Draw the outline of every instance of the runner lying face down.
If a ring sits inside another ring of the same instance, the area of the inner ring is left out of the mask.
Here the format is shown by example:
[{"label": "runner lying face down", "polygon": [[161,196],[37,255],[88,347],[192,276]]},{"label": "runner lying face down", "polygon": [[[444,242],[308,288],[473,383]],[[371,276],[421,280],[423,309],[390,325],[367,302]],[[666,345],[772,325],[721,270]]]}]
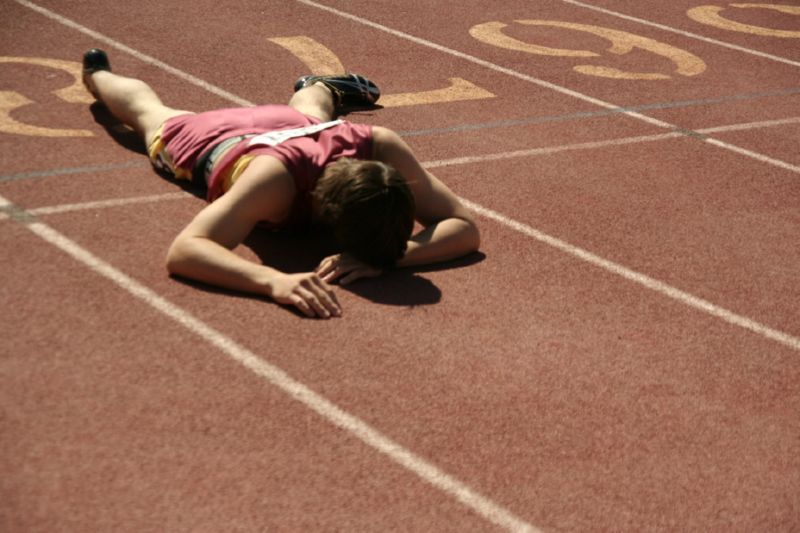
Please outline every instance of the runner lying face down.
[{"label": "runner lying face down", "polygon": [[[229,289],[265,295],[279,303],[296,307],[306,316],[326,318],[341,315],[342,311],[331,282],[346,284],[360,278],[378,276],[387,268],[428,264],[457,258],[479,249],[479,231],[470,214],[448,188],[422,167],[408,146],[395,132],[383,127],[355,124],[335,118],[351,108],[370,106],[381,96],[376,85],[362,76],[307,76],[298,80],[289,105],[268,105],[194,113],[165,106],[145,82],[113,73],[105,52],[94,48],[84,55],[84,82],[88,90],[117,118],[143,136],[153,165],[180,179],[188,179],[207,187],[209,203],[174,240],[166,256],[169,273]],[[289,274],[242,258],[232,252],[257,225],[275,229],[306,226],[316,221],[330,226],[342,252],[323,259],[314,272]],[[423,228],[412,236],[415,220]]]}]

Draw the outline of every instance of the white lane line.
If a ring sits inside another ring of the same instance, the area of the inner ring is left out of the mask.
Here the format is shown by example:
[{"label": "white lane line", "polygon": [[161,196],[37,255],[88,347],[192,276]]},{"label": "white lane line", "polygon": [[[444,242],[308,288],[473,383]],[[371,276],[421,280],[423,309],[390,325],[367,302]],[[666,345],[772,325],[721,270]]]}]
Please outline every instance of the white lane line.
[{"label": "white lane line", "polygon": [[705,42],[774,61],[798,67],[800,67],[800,62],[741,46],[707,37],[669,26],[628,15],[575,0],[561,0],[562,2],[583,8],[589,9],[615,17],[680,35]]},{"label": "white lane line", "polygon": [[0,221],[10,220],[10,216],[7,212],[12,206],[11,202],[1,196],[0,197]]},{"label": "white lane line", "polygon": [[551,236],[490,209],[461,198],[462,202],[475,213],[500,223],[532,238],[596,266],[703,312],[721,319],[731,324],[748,330],[800,352],[800,338],[790,335],[728,310],[710,302],[680,290],[665,283],[594,254],[588,251]]},{"label": "white lane line", "polygon": [[787,125],[800,124],[800,117],[791,117],[789,118],[745,123],[741,123],[715,127],[705,128],[697,131],[700,133],[705,133],[730,132],[764,128]]},{"label": "white lane line", "polygon": [[565,145],[520,150],[473,156],[469,156],[447,159],[430,161],[422,164],[427,168],[437,168],[447,166],[476,163],[480,163],[499,160],[552,154],[567,151],[593,149],[614,146],[657,141],[666,139],[684,137],[683,133],[675,132],[623,138]]},{"label": "white lane line", "polygon": [[[96,257],[45,224],[37,222],[25,225],[46,241],[58,247],[96,272],[110,279],[129,292],[202,337],[244,365],[265,378],[338,426],[358,436],[362,441],[384,453],[397,462],[474,510],[492,522],[513,531],[540,531],[504,509],[381,434],[359,419],[343,411],[336,406],[230,339]],[[174,75],[190,83],[237,104],[248,106],[254,104],[127,46],[64,17],[24,0],[15,0],[20,4]],[[308,5],[335,12],[340,15],[478,64],[496,71],[516,77],[608,109],[619,109],[619,107],[571,90],[414,37],[307,0],[297,0]],[[675,128],[671,124],[628,110],[625,114],[664,128]],[[482,214],[494,212],[471,202],[465,201],[470,208]],[[800,340],[781,333],[776,340],[786,337],[795,342],[794,349],[800,349]],[[507,219],[506,225],[520,232],[519,224]],[[0,207],[11,204],[0,196]],[[699,307],[711,313],[717,307],[711,304],[711,310]],[[765,332],[775,331],[764,327]],[[749,318],[743,324],[749,324]]]},{"label": "white lane line", "polygon": [[[680,131],[669,133],[629,137],[589,142],[512,151],[431,161],[423,164],[426,168],[436,168],[463,164],[480,163],[492,161],[552,154],[567,151],[593,149],[657,141],[685,137]],[[796,124],[800,124],[800,116],[791,118],[729,125],[695,130],[699,134],[722,133]],[[800,175],[800,166],[795,165],[749,150],[730,145],[732,150],[752,158],[771,164]],[[715,139],[706,139],[713,144],[722,142]]]},{"label": "white lane line", "polygon": [[[499,160],[552,154],[565,151],[593,149],[664,140],[684,137],[684,133],[678,132],[629,137],[582,143],[528,149],[472,156],[430,161],[422,164],[427,168],[436,168],[455,165],[486,162]],[[791,117],[791,118],[745,123],[699,129],[695,132],[702,135],[707,134],[749,130],[796,124],[800,124],[800,117]],[[800,167],[778,160],[769,158],[761,154],[736,147],[737,150],[746,151],[748,156],[757,159],[771,159],[770,163],[795,173],[800,173]]]},{"label": "white lane line", "polygon": [[[603,258],[583,249],[464,198],[459,198],[467,207],[476,213],[582,260],[701,311],[785,345],[796,350],[800,350],[800,339],[738,314],[617,263]],[[633,137],[594,142],[518,151],[463,158],[422,162],[425,169],[454,165],[486,162],[495,160],[548,154],[569,150],[601,148],[608,146],[654,141],[680,137],[677,132],[656,135]],[[119,206],[146,201],[157,201],[190,197],[189,193],[172,193],[168,194],[47,207],[28,210],[30,214],[38,215],[77,210]],[[777,126],[789,124],[800,123],[800,116],[787,119],[765,121],[706,128],[697,131],[733,131]],[[11,205],[6,201],[0,197],[0,208]]]},{"label": "white lane line", "polygon": [[[490,62],[479,58],[412,35],[311,0],[295,0],[300,3],[335,15],[432,49],[473,63],[499,73],[507,75],[592,104],[607,109],[618,111],[619,113],[658,127],[681,132],[685,135],[695,137],[694,132],[643,114],[622,108],[610,103],[573,90]],[[781,160],[762,155],[752,151],[715,139],[706,137],[699,139],[708,144],[785,169],[794,171],[797,167]]]},{"label": "white lane line", "polygon": [[[359,418],[349,413],[230,338],[101,259],[51,227],[41,222],[34,221],[23,225],[43,240],[61,250],[96,273],[108,279],[125,291],[176,322],[321,416],[335,426],[349,433],[419,477],[493,523],[510,531],[535,533],[540,530],[477,492],[465,484],[383,434]],[[9,201],[0,196],[0,206],[13,207]]]},{"label": "white lane line", "polygon": [[[637,136],[582,143],[537,148],[472,156],[421,162],[422,166],[429,169],[466,164],[476,164],[507,159],[530,157],[574,150],[584,150],[678,138],[683,136],[677,132],[644,136]],[[192,194],[183,192],[123,198],[68,204],[64,204],[28,209],[28,213],[39,216],[74,211],[118,207],[138,203],[144,203],[189,198],[195,198]],[[698,133],[742,131],[795,124],[800,124],[800,116],[791,118],[753,122],[698,129]],[[8,219],[8,215],[0,212],[0,220]]]},{"label": "white lane line", "polygon": [[724,142],[714,138],[705,138],[705,142],[740,154],[759,161],[796,173],[800,173],[800,166],[796,165],[774,158],[762,154],[757,152]]},{"label": "white lane line", "polygon": [[[563,87],[505,68],[464,53],[459,52],[437,44],[387,27],[333,8],[319,4],[310,0],[295,0],[301,3],[327,11],[347,19],[366,25],[402,38],[472,62],[493,70],[528,81],[595,104],[610,109],[619,109],[618,107],[608,103]],[[705,142],[758,160],[796,173],[800,172],[800,167],[764,155],[756,152],[744,149],[716,139],[706,137],[701,139]],[[37,6],[35,10],[40,11],[58,21],[80,30],[90,35],[94,35],[96,33],[62,17]],[[672,129],[676,129],[676,127],[670,124],[637,113],[627,112],[626,114],[653,124]],[[142,57],[143,55],[123,45],[118,45],[123,49],[132,53],[137,57]],[[156,60],[158,64],[156,66],[164,65],[169,72],[178,73],[181,72]],[[34,8],[32,4],[26,0],[15,0],[18,2],[29,7]],[[507,225],[520,231],[520,227],[516,222],[512,224]],[[484,208],[466,200],[465,202],[472,206]],[[670,134],[664,134],[667,139],[677,132],[670,132]],[[692,305],[700,309],[707,309],[702,305]],[[748,319],[740,324],[754,323]],[[771,338],[784,338],[780,334],[776,337],[768,337]],[[652,288],[656,287],[649,284],[644,285]],[[750,327],[746,328],[754,331],[758,330]],[[512,219],[503,218],[502,220],[512,221]],[[711,314],[722,317],[722,316],[713,312]],[[443,166],[443,162],[439,161],[439,166]],[[576,257],[584,257],[577,253]],[[697,299],[698,303],[704,300]],[[764,326],[765,331],[770,330]],[[195,78],[198,82],[205,83]],[[702,134],[702,132],[692,132]],[[527,230],[522,232],[527,234]],[[680,292],[678,289],[673,290]],[[183,75],[182,78],[186,79]]]},{"label": "white lane line", "polygon": [[168,72],[173,75],[222,98],[242,106],[254,106],[254,103],[233,94],[159,60],[129,47],[116,40],[82,25],[74,21],[45,8],[26,0],[14,0],[19,4],[32,10],[63,25],[76,30],[102,43],[133,56],[143,62]]},{"label": "white lane line", "polygon": [[119,163],[80,167],[65,167],[57,169],[42,171],[31,171],[5,175],[0,175],[0,183],[29,179],[43,177],[61,176],[66,175],[82,173],[91,173],[134,168],[147,166],[147,162],[140,160]]},{"label": "white lane line", "polygon": [[[457,125],[426,129],[398,131],[398,135],[405,138],[464,133],[500,128],[510,128],[520,126],[537,126],[542,124],[572,121],[605,117],[612,117],[619,114],[619,110],[599,110],[568,113],[557,115],[539,115],[523,118],[474,123],[464,123]],[[709,98],[633,105],[625,108],[634,111],[651,111],[670,110],[694,108],[746,102],[752,106],[757,105],[757,99],[794,96],[800,93],[800,88],[724,96],[716,98]],[[0,182],[4,177],[0,176]]]},{"label": "white lane line", "polygon": [[[686,134],[693,133],[672,124],[615,105],[573,90],[519,72],[437,44],[310,0],[296,0],[296,1],[396,36],[410,41],[471,62],[487,68],[587,102],[606,109],[612,110],[658,127],[682,132]],[[133,49],[113,39],[60,15],[26,0],[14,0],[18,3],[66,26],[76,30],[176,76],[192,84],[239,105],[251,106],[256,104],[237,96],[150,56]],[[786,162],[757,153],[716,139],[704,138],[703,142],[782,168],[792,170],[797,167]]]},{"label": "white lane line", "polygon": [[113,199],[79,203],[65,204],[29,209],[28,212],[33,215],[37,216],[84,210],[100,209],[125,206],[135,204],[148,203],[179,199],[196,198],[188,192],[164,193],[163,194]]},{"label": "white lane line", "polygon": [[378,30],[425,47],[468,61],[488,69],[529,82],[547,89],[555,91],[606,109],[614,110],[626,115],[630,116],[659,127],[670,129],[676,128],[674,125],[609,103],[604,101],[567,88],[496,64],[433,42],[386,26],[352,14],[309,0],[295,0],[298,2]]}]

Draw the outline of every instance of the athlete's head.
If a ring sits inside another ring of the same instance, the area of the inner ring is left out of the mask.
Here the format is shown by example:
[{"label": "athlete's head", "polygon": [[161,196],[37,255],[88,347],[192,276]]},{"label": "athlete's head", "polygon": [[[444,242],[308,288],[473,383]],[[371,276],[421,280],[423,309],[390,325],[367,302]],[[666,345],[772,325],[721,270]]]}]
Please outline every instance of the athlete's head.
[{"label": "athlete's head", "polygon": [[403,256],[413,230],[415,205],[413,196],[403,177],[392,167],[377,161],[363,161],[344,158],[328,166],[314,189],[313,194],[318,203],[321,220],[331,226],[335,237],[343,250],[360,260],[375,267],[384,268],[392,265]]}]

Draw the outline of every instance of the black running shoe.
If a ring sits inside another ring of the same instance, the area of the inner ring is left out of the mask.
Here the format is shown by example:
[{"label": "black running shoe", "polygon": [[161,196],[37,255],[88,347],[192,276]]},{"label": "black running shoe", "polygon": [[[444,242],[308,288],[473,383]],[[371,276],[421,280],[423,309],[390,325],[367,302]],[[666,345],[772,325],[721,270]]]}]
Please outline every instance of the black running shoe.
[{"label": "black running shoe", "polygon": [[368,108],[374,106],[380,96],[380,91],[376,84],[364,77],[356,74],[347,74],[339,76],[316,76],[310,75],[299,78],[294,87],[295,92],[318,82],[324,84],[333,94],[335,107],[337,111],[347,108]]},{"label": "black running shoe", "polygon": [[106,52],[100,49],[94,48],[86,52],[83,57],[83,72],[88,75],[101,70],[107,71],[111,71],[110,64]]}]

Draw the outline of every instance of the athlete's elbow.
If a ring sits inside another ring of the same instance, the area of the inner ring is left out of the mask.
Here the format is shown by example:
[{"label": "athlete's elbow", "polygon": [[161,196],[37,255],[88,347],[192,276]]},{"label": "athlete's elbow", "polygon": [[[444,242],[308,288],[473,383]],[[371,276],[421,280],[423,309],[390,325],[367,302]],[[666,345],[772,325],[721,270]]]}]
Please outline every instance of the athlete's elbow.
[{"label": "athlete's elbow", "polygon": [[181,275],[187,262],[188,253],[186,239],[179,235],[172,243],[169,248],[166,255],[165,264],[167,270],[170,275]]},{"label": "athlete's elbow", "polygon": [[464,255],[475,252],[480,248],[481,240],[480,230],[474,220],[468,216],[463,217],[458,217],[453,220],[457,223],[457,229],[455,233],[457,245],[460,253]]},{"label": "athlete's elbow", "polygon": [[476,223],[472,220],[467,220],[466,243],[469,253],[476,252],[479,250],[481,243],[481,238],[480,231]]}]

